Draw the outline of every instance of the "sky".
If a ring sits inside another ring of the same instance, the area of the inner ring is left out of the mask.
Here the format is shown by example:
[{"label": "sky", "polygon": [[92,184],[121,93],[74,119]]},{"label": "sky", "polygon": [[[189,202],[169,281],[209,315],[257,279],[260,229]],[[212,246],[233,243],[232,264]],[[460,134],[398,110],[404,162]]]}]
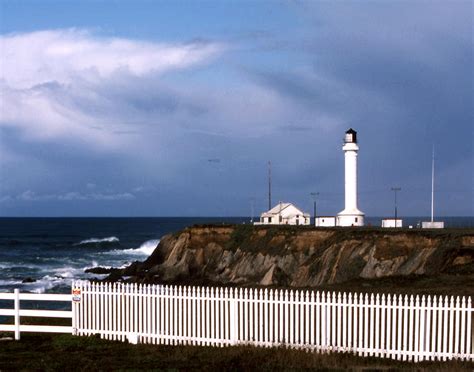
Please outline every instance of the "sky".
[{"label": "sky", "polygon": [[474,216],[473,1],[152,1],[44,1],[0,0],[0,216],[250,216],[252,209],[257,216],[268,207],[267,186],[267,163],[272,162],[272,200],[292,202],[307,212],[312,212],[312,193],[317,192],[317,215],[334,215],[344,209],[344,157],[341,144],[344,133],[350,126],[358,132],[359,208],[368,216],[392,216],[394,208],[393,187],[402,187],[398,195],[399,216],[426,216],[430,213],[432,148],[435,148],[435,216]]}]

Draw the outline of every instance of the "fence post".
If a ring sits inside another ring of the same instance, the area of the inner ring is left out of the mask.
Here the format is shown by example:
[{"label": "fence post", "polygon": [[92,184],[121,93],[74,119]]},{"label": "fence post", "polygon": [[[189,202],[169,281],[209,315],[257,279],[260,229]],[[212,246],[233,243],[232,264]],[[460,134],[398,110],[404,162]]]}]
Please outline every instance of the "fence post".
[{"label": "fence post", "polygon": [[73,293],[75,286],[75,281],[72,281],[71,286],[71,301],[72,321],[72,335],[77,335],[76,312],[76,304],[74,300],[74,293]]},{"label": "fence post", "polygon": [[19,289],[15,287],[14,292],[14,297],[15,295],[14,302],[14,310],[15,336],[15,340],[20,340],[20,306]]},{"label": "fence post", "polygon": [[236,291],[233,287],[230,290],[230,298],[229,296],[230,304],[230,333],[231,345],[235,345],[237,340],[236,333],[237,329],[236,304]]},{"label": "fence post", "polygon": [[472,327],[472,318],[473,312],[471,296],[469,296],[468,299],[468,306],[467,327],[467,332],[471,334],[467,338],[467,342],[466,351],[471,354],[471,360],[473,360],[474,348],[474,344],[472,341],[474,338],[474,330]]}]

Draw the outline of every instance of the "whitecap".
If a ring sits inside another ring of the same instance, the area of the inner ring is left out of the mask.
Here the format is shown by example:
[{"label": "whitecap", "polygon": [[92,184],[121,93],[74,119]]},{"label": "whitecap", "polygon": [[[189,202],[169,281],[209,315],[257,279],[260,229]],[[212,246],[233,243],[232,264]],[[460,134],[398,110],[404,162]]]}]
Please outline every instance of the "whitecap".
[{"label": "whitecap", "polygon": [[112,243],[118,243],[120,239],[114,236],[110,236],[112,237],[100,238],[92,238],[80,241],[80,242],[73,245],[82,245],[93,244]]},{"label": "whitecap", "polygon": [[105,254],[122,255],[137,255],[147,256],[151,255],[160,242],[160,239],[152,239],[154,240],[149,240],[141,244],[139,248],[134,248],[119,250],[117,249],[106,252],[103,253]]},{"label": "whitecap", "polygon": [[22,284],[22,281],[20,281],[12,279],[5,279],[7,280],[0,279],[0,286],[8,286]]},{"label": "whitecap", "polygon": [[126,268],[131,265],[131,262],[126,262],[120,266],[116,267],[118,269],[122,269]]},{"label": "whitecap", "polygon": [[26,291],[36,293],[43,293],[48,290],[61,285],[70,285],[72,278],[66,278],[54,276],[47,275],[32,282],[25,282],[18,280],[11,279],[9,280],[0,280],[0,288],[3,290],[7,290],[13,288],[21,288],[22,291]]},{"label": "whitecap", "polygon": [[77,277],[77,276],[82,274],[82,269],[77,267],[65,266],[67,267],[62,267],[54,269],[54,273],[56,278],[62,279],[67,278],[72,278]]},{"label": "whitecap", "polygon": [[68,285],[72,282],[72,278],[65,278],[47,275],[42,278],[32,283],[28,283],[26,288],[30,291],[36,293],[43,293],[47,290],[51,289],[58,286],[62,284],[64,285]]}]

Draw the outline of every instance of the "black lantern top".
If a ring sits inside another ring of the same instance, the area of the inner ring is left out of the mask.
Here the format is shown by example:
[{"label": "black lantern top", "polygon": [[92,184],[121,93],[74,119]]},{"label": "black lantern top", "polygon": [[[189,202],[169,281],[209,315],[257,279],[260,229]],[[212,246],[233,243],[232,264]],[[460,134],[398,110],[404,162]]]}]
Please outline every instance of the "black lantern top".
[{"label": "black lantern top", "polygon": [[357,132],[351,128],[350,129],[346,131],[344,141],[346,143],[357,143]]}]

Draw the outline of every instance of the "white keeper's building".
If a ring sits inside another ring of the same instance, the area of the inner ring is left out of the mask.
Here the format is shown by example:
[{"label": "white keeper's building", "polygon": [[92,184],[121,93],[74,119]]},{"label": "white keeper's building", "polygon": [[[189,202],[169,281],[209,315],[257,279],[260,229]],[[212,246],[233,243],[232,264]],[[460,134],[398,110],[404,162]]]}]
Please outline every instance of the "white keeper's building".
[{"label": "white keeper's building", "polygon": [[303,211],[291,203],[280,202],[274,207],[268,211],[261,214],[260,221],[255,223],[255,225],[310,225],[310,214]]}]

